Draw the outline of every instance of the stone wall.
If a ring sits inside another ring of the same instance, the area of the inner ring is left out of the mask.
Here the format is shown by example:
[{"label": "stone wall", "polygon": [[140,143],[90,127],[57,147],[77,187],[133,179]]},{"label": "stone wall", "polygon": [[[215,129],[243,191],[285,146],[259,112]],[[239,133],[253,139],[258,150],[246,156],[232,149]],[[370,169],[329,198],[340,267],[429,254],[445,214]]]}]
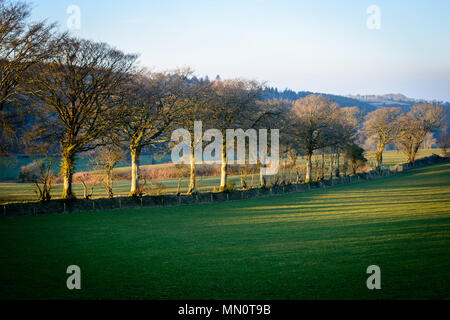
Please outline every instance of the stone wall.
[{"label": "stone wall", "polygon": [[449,158],[444,158],[434,154],[431,156],[417,160],[412,164],[402,163],[390,169],[386,168],[379,171],[373,170],[355,175],[312,182],[308,184],[295,184],[279,185],[266,188],[255,188],[243,191],[236,190],[229,193],[215,193],[211,192],[192,195],[181,195],[145,196],[139,198],[123,197],[92,199],[56,200],[52,200],[48,202],[37,202],[11,203],[2,205],[0,217],[26,216],[50,213],[71,213],[89,211],[97,211],[119,209],[129,209],[154,207],[163,206],[173,206],[239,200],[293,192],[303,192],[312,189],[329,187],[335,185],[354,183],[361,181],[376,179],[386,176],[404,172],[413,167],[449,161]]}]

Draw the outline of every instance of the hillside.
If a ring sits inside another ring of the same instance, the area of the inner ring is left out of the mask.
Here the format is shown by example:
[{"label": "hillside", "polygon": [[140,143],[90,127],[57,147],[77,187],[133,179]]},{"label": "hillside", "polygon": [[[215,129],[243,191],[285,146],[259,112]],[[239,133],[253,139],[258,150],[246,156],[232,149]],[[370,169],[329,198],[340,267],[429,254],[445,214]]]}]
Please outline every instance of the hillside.
[{"label": "hillside", "polygon": [[357,106],[362,110],[366,112],[370,112],[376,109],[376,107],[367,102],[349,97],[342,96],[316,92],[304,91],[295,92],[294,90],[287,89],[280,91],[276,88],[267,88],[263,90],[262,97],[265,99],[281,99],[293,101],[307,96],[311,94],[320,94],[331,99],[336,102],[342,107],[348,107]]}]

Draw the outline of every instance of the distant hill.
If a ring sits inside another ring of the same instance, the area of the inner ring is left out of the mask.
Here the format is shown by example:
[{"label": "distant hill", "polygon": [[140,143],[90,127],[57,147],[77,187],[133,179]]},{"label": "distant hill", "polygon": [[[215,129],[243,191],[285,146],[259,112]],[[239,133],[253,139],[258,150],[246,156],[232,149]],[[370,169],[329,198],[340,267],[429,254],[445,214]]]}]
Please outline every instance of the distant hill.
[{"label": "distant hill", "polygon": [[365,101],[357,99],[350,97],[343,96],[330,94],[305,91],[294,92],[293,90],[287,89],[280,91],[276,88],[265,88],[262,93],[263,99],[283,99],[293,101],[307,96],[311,94],[320,94],[326,97],[331,99],[337,103],[342,107],[348,107],[357,106],[362,110],[366,112],[370,112],[376,109],[377,107]]},{"label": "distant hill", "polygon": [[348,95],[348,97],[360,100],[371,101],[381,100],[392,101],[415,102],[418,101],[426,101],[424,100],[418,100],[411,98],[409,98],[404,95],[399,93],[395,94],[391,93],[392,94],[376,95]]},{"label": "distant hill", "polygon": [[366,102],[378,108],[381,107],[392,107],[390,106],[400,107],[402,110],[407,111],[413,105],[418,103],[427,102],[437,103],[449,109],[450,105],[449,102],[433,100],[432,101],[428,101],[424,99],[416,99],[407,97],[404,95],[399,93],[395,94],[391,93],[392,94],[376,95],[350,95],[347,97],[351,98]]},{"label": "distant hill", "polygon": [[331,99],[336,102],[342,107],[347,107],[356,106],[367,113],[382,107],[399,107],[404,111],[408,111],[412,105],[423,102],[433,102],[438,103],[446,108],[450,108],[450,103],[448,102],[434,100],[432,101],[427,101],[424,99],[415,99],[407,97],[404,95],[399,93],[395,94],[373,95],[351,95],[345,96],[322,93],[306,91],[301,91],[297,92],[287,89],[280,91],[276,88],[266,88],[263,92],[263,99],[284,99],[293,101],[304,97],[311,94],[320,94]]}]

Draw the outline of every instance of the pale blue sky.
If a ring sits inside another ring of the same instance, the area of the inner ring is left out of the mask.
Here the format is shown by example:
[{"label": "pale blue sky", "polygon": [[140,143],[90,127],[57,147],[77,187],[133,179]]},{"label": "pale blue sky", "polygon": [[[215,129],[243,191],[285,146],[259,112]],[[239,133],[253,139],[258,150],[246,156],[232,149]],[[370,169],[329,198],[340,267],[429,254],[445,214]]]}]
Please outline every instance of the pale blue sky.
[{"label": "pale blue sky", "polygon": [[[59,23],[62,30],[67,29],[66,22],[69,16],[66,12],[68,5],[78,5],[81,10],[81,29],[72,32],[88,39],[105,41],[127,52],[139,53],[141,64],[155,70],[163,70],[189,66],[200,76],[208,75],[212,79],[218,74],[223,78],[242,77],[267,81],[269,85],[283,88],[340,94],[368,94],[401,93],[411,97],[450,101],[450,0],[440,0],[338,1],[291,1],[235,0],[217,1],[131,0],[127,1],[85,0],[34,0],[34,18],[48,18]],[[366,11],[368,5],[378,5],[381,10],[381,30],[369,30],[365,24],[369,16]]]}]

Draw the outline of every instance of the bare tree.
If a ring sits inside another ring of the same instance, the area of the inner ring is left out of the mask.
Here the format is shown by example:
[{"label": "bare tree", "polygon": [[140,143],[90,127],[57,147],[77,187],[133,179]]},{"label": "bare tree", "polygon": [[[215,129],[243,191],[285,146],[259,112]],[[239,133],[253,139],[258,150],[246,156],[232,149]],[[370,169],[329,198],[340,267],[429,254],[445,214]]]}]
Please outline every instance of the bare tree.
[{"label": "bare tree", "polygon": [[58,159],[53,146],[48,141],[40,141],[28,133],[24,135],[26,151],[30,158],[36,158],[33,162],[27,166],[27,167],[33,171],[25,175],[21,168],[21,176],[25,177],[25,179],[33,183],[38,200],[43,202],[50,201],[51,197],[51,192],[55,176],[52,170]]},{"label": "bare tree", "polygon": [[196,137],[194,130],[196,121],[206,120],[206,123],[211,116],[209,107],[213,96],[210,80],[204,79],[200,79],[194,78],[190,79],[187,86],[185,86],[183,96],[183,101],[184,108],[177,116],[175,123],[176,126],[183,126],[190,134],[190,141],[183,142],[190,145],[190,180],[187,192],[187,194],[193,194],[197,192],[197,187],[195,155],[195,150],[200,147],[201,139],[203,137]]},{"label": "bare tree", "polygon": [[206,123],[221,131],[222,135],[221,166],[221,177],[219,190],[222,191],[226,188],[228,173],[228,165],[226,133],[226,129],[240,129],[244,130],[255,128],[262,119],[268,114],[268,110],[264,110],[264,105],[257,102],[263,85],[255,81],[250,81],[239,79],[233,79],[231,80],[217,80],[212,83],[213,94],[209,107],[209,117]]},{"label": "bare tree", "polygon": [[363,125],[364,127],[363,129],[366,134],[368,138],[376,138],[377,142],[377,149],[376,154],[377,168],[381,168],[382,164],[383,156],[383,152],[386,145],[390,143],[394,142],[399,132],[399,123],[398,121],[401,114],[400,108],[396,107],[389,108],[381,108],[374,111],[368,114],[365,121]]},{"label": "bare tree", "polygon": [[98,142],[98,138],[111,129],[111,112],[114,108],[118,88],[123,84],[133,67],[136,56],[122,53],[106,44],[66,37],[51,44],[60,48],[57,54],[51,57],[45,62],[37,64],[33,72],[33,80],[30,87],[39,102],[42,133],[52,139],[58,141],[61,147],[62,162],[61,169],[64,183],[63,187],[62,198],[67,199],[74,197],[72,190],[72,178],[74,171],[75,157],[78,153],[96,148]]},{"label": "bare tree", "polygon": [[125,155],[123,150],[121,147],[111,143],[96,149],[93,158],[95,165],[95,167],[103,172],[103,183],[105,187],[106,192],[109,198],[114,198],[113,190],[114,170],[119,162],[125,160]]},{"label": "bare tree", "polygon": [[320,95],[310,95],[296,101],[288,117],[290,122],[290,136],[306,155],[306,173],[305,182],[310,182],[312,178],[312,156],[315,150],[325,148],[331,144],[331,138],[333,134],[333,127],[336,122],[338,113],[338,105],[330,99],[324,97]]},{"label": "bare tree", "polygon": [[438,105],[427,103],[414,105],[408,113],[399,118],[399,132],[397,142],[397,144],[404,153],[407,158],[408,163],[413,163],[420,146],[428,134],[433,131],[440,128],[445,118],[444,108]]},{"label": "bare tree", "polygon": [[128,84],[121,105],[121,111],[118,117],[120,130],[129,145],[132,167],[132,174],[130,195],[134,196],[137,195],[139,187],[139,176],[140,156],[143,148],[169,141],[168,132],[176,120],[181,114],[186,107],[186,100],[184,95],[184,91],[186,84],[186,74],[182,71],[178,71],[171,73],[150,73],[142,71],[131,79]]},{"label": "bare tree", "polygon": [[0,155],[6,154],[11,143],[15,141],[16,134],[15,125],[24,112],[23,108],[18,108],[19,103],[15,103],[17,97],[24,93],[24,83],[28,81],[28,73],[30,68],[37,63],[45,59],[53,54],[55,48],[49,45],[50,40],[54,37],[55,24],[47,24],[43,21],[35,23],[29,21],[30,13],[30,6],[23,2],[8,2],[0,0],[0,130],[2,138],[0,141]]},{"label": "bare tree", "polygon": [[450,146],[450,131],[445,131],[438,136],[437,141],[438,146],[442,149],[444,155],[448,154],[447,153],[447,150]]},{"label": "bare tree", "polygon": [[[347,107],[343,108],[338,108],[335,112],[333,119],[330,119],[327,140],[327,147],[324,151],[329,155],[329,171],[330,178],[331,180],[335,174],[339,178],[340,172],[340,158],[341,152],[346,150],[348,146],[353,144],[357,135],[359,125],[361,121],[362,114],[358,107]],[[322,162],[321,177],[323,180],[325,171],[324,167],[325,161],[325,152],[322,152]]]},{"label": "bare tree", "polygon": [[86,199],[90,199],[93,195],[95,186],[100,182],[97,175],[91,173],[85,172],[83,173],[77,177],[77,180],[82,184],[83,188],[83,198]]},{"label": "bare tree", "polygon": [[[334,159],[336,163],[335,168],[335,173],[336,177],[340,177],[340,159],[341,153],[345,151],[348,147],[354,143],[357,138],[358,133],[358,129],[362,121],[363,115],[362,111],[357,107],[345,107],[339,109],[339,117],[335,127],[334,141],[335,143],[332,149],[334,151],[335,155]],[[333,174],[333,165],[332,163],[331,174],[331,178]]]}]

